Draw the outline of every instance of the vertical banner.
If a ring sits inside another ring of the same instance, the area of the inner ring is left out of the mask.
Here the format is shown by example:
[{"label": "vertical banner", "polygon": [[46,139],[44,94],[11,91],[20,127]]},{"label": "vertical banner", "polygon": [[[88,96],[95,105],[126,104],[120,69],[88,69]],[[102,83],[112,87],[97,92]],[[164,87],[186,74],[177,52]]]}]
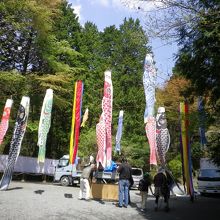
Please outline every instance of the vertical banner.
[{"label": "vertical banner", "polygon": [[182,156],[183,162],[182,160],[183,166],[183,180],[186,186],[187,192],[191,197],[192,198],[194,198],[194,191],[192,177],[192,171],[191,152],[189,138],[189,132],[188,128],[189,128],[188,109],[188,104],[184,102],[181,102],[180,105],[179,110],[180,108],[180,128],[181,134],[180,132],[181,138],[181,142],[180,140],[182,152]]},{"label": "vertical banner", "polygon": [[156,141],[157,145],[156,149],[158,161],[159,161],[161,166],[165,168],[166,163],[166,159],[165,157],[170,145],[170,136],[169,131],[167,127],[167,121],[165,113],[165,108],[163,107],[159,107],[158,110],[156,118]]},{"label": "vertical banner", "polygon": [[46,92],[43,103],[41,111],[40,122],[39,120],[38,137],[38,141],[37,145],[39,146],[38,158],[38,162],[44,163],[45,159],[46,150],[46,146],[47,136],[50,128],[51,122],[51,116],[53,101],[53,90],[51,89],[47,89]]},{"label": "vertical banner", "polygon": [[12,105],[13,104],[13,100],[11,99],[7,99],[6,102],[3,112],[3,113],[0,125],[0,145],[2,144],[4,137],[8,129],[9,123],[10,114]]},{"label": "vertical banner", "polygon": [[100,117],[99,122],[96,126],[96,135],[98,150],[97,154],[96,159],[97,164],[101,163],[103,167],[106,167],[106,131],[105,124],[104,115],[102,112],[102,115]]},{"label": "vertical banner", "polygon": [[104,115],[105,124],[106,134],[106,157],[107,167],[111,165],[112,155],[112,141],[111,130],[112,116],[112,112],[113,94],[113,89],[111,77],[111,71],[105,71],[104,93],[103,99],[102,102],[102,108]]},{"label": "vertical banner", "polygon": [[146,105],[144,115],[144,119],[146,135],[147,136],[150,149],[150,164],[152,164],[157,165],[156,156],[156,123],[154,115],[154,105],[156,100],[155,97],[156,76],[156,68],[155,68],[153,59],[151,54],[147,54],[145,58],[144,70],[143,79],[143,84],[145,93]]},{"label": "vertical banner", "polygon": [[204,105],[204,101],[201,96],[198,99],[198,105],[199,121],[199,127],[200,141],[201,149],[205,149],[206,147],[207,141],[205,133],[205,125],[206,121],[205,112]]},{"label": "vertical banner", "polygon": [[73,105],[72,122],[71,134],[70,139],[70,162],[72,165],[75,161],[77,155],[78,149],[78,145],[80,132],[81,114],[82,105],[83,87],[83,82],[81,81],[77,81],[75,84],[75,88]]},{"label": "vertical banner", "polygon": [[22,142],[25,132],[26,129],[29,112],[30,98],[25,96],[23,96],[21,101],[17,115],[17,116],[13,133],[12,139],[10,145],[9,153],[6,168],[5,168],[3,176],[1,180],[0,187],[1,190],[7,190],[11,180],[15,164],[19,155]]},{"label": "vertical banner", "polygon": [[149,116],[145,127],[146,135],[148,139],[148,141],[150,148],[150,164],[157,165],[156,150],[156,125],[155,118],[151,116],[150,118]]},{"label": "vertical banner", "polygon": [[72,162],[73,156],[73,150],[74,142],[75,122],[75,116],[76,100],[77,84],[77,82],[75,83],[74,94],[73,102],[72,117],[71,131],[70,138],[70,143],[69,154],[70,164],[73,164],[74,162],[73,160]]},{"label": "vertical banner", "polygon": [[80,132],[81,117],[82,101],[83,89],[83,85],[82,81],[78,81],[77,84],[76,102],[75,113],[75,132],[74,143],[73,156],[72,161],[74,164],[77,155],[78,149],[79,138]]},{"label": "vertical banner", "polygon": [[88,117],[89,111],[87,107],[84,113],[81,125],[81,127],[84,127],[87,120],[88,120]]},{"label": "vertical banner", "polygon": [[[105,71],[104,76],[105,74],[104,89],[104,95],[102,101],[102,115],[100,119],[100,121],[96,128],[97,134],[97,141],[99,141],[98,150],[100,153],[104,148],[105,152],[106,156],[105,155],[106,160],[106,164],[102,164],[103,167],[107,167],[111,165],[112,157],[112,140],[111,133],[112,113],[113,93],[113,89],[111,77],[111,71]],[[102,144],[103,140],[105,141],[104,145]],[[105,129],[104,134],[103,133],[103,129]],[[99,135],[104,135],[104,137],[103,137]]]},{"label": "vertical banner", "polygon": [[123,121],[123,115],[124,111],[122,110],[120,110],[119,114],[118,123],[118,127],[116,135],[116,142],[115,151],[120,153],[121,151],[121,147],[120,143],[122,135]]}]

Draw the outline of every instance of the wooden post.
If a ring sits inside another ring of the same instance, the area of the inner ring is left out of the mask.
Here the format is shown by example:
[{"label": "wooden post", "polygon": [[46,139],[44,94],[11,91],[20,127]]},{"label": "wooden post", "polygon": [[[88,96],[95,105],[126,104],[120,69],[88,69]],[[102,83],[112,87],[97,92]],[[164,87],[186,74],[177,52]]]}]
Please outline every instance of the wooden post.
[{"label": "wooden post", "polygon": [[44,174],[43,177],[43,183],[46,183],[46,174]]},{"label": "wooden post", "polygon": [[25,174],[23,172],[21,182],[25,182]]}]

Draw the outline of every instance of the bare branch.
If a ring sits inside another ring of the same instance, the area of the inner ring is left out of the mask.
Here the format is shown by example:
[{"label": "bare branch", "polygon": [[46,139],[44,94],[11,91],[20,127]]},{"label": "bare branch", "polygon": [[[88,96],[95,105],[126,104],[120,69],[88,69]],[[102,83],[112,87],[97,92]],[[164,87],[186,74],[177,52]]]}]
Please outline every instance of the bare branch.
[{"label": "bare branch", "polygon": [[143,18],[144,24],[145,24],[146,32],[149,37],[158,37],[163,39],[174,38],[178,38],[178,32],[181,28],[185,28],[187,31],[191,31],[193,29],[200,14],[201,9],[198,1],[192,0],[121,0],[122,3],[127,7],[137,10]]}]

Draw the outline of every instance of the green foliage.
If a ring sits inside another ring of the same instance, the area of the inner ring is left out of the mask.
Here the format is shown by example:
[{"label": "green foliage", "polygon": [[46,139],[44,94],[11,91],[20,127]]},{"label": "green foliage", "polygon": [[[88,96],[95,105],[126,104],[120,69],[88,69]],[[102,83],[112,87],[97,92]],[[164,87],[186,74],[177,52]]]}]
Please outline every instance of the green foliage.
[{"label": "green foliage", "polygon": [[149,170],[149,148],[147,144],[146,138],[144,137],[134,135],[133,138],[134,139],[130,139],[124,138],[121,142],[121,155],[116,155],[118,154],[114,152],[114,157],[117,159],[122,157],[122,156],[126,157],[131,165],[131,166],[136,167],[140,167],[146,170]]},{"label": "green foliage", "polygon": [[180,179],[182,175],[182,164],[180,155],[177,156],[168,163],[169,169],[171,170],[172,174],[176,180]]},{"label": "green foliage", "polygon": [[220,19],[219,15],[220,13],[219,2],[211,1],[216,7],[211,6],[208,4],[203,4],[201,0],[201,8],[198,14],[197,24],[193,31],[189,33],[182,31],[180,33],[180,39],[179,43],[182,47],[179,52],[177,61],[176,66],[177,71],[192,81],[195,91],[200,95],[209,93],[214,101],[220,98],[219,91],[220,80],[218,71],[220,67],[219,61],[220,55],[220,49],[218,45],[220,44],[220,37],[219,33],[220,27]]},{"label": "green foliage", "polygon": [[192,161],[193,169],[196,170],[200,168],[200,157],[201,159],[204,153],[201,149],[201,146],[199,142],[194,142],[192,143],[191,144],[191,151]]},{"label": "green foliage", "polygon": [[93,129],[85,127],[86,128],[81,128],[81,130],[79,146],[78,156],[83,158],[85,157],[89,157],[87,156],[92,155],[97,156],[95,155],[96,153],[94,152],[97,152],[96,136],[96,132],[95,129]]},{"label": "green foliage", "polygon": [[[207,105],[209,109],[209,112],[212,118],[212,124],[219,124],[219,119],[220,105],[218,104],[220,99],[220,95],[219,91],[220,87],[220,79],[219,75],[220,63],[219,61],[220,57],[220,34],[220,12],[219,1],[198,1],[199,5],[199,9],[197,12],[197,18],[195,21],[195,25],[191,32],[187,32],[183,27],[180,32],[179,44],[181,47],[177,56],[177,60],[175,70],[180,74],[191,80],[192,84],[189,91],[190,93],[194,93],[198,95],[202,95],[207,98]],[[212,148],[217,151],[211,155],[218,161],[218,148]]]},{"label": "green foliage", "polygon": [[[81,129],[79,148],[79,157],[86,157],[91,154],[97,154],[96,134],[96,128],[102,109],[102,104],[104,80],[104,72],[108,69],[112,71],[113,92],[112,147],[114,152],[115,138],[118,122],[118,114],[120,110],[124,110],[123,131],[121,143],[122,149],[122,155],[126,156],[132,166],[141,167],[145,170],[149,170],[149,148],[144,128],[143,117],[145,106],[145,98],[142,81],[145,54],[152,51],[148,45],[148,39],[138,19],[126,18],[118,29],[114,26],[107,27],[101,33],[95,24],[88,22],[82,28],[79,24],[78,19],[70,5],[64,0],[58,5],[56,0],[54,5],[50,0],[40,1],[32,0],[10,1],[10,4],[5,4],[9,1],[3,0],[0,4],[0,70],[9,71],[0,73],[1,98],[0,105],[3,109],[5,100],[12,95],[14,102],[10,126],[1,151],[7,153],[8,151],[17,109],[22,95],[29,95],[31,102],[30,111],[27,129],[22,144],[21,155],[32,156],[36,157],[38,152],[37,142],[38,136],[38,127],[42,105],[46,89],[51,88],[54,92],[51,126],[48,134],[47,143],[46,158],[59,158],[69,152],[69,147],[74,91],[74,85],[77,80],[82,80],[84,84],[84,90],[82,112],[89,108],[89,117],[85,127]],[[169,160],[176,156],[178,150],[173,150]],[[116,161],[121,156],[113,152],[113,157]],[[172,119],[173,121],[177,118],[175,114]]]},{"label": "green foliage", "polygon": [[11,0],[7,1],[3,0],[0,4],[0,37],[0,45],[1,49],[0,54],[0,70],[11,70],[15,69],[18,71],[23,73],[39,71],[43,72],[69,71],[73,65],[72,66],[73,60],[78,54],[72,48],[68,42],[64,40],[58,40],[53,32],[53,23],[55,18],[60,14],[56,4],[60,2],[59,0],[51,2],[47,1],[36,1],[38,0],[30,1],[26,0],[16,1]]},{"label": "green foliage", "polygon": [[212,158],[212,160],[216,165],[220,166],[220,134],[218,126],[214,131],[209,131],[208,138],[208,145],[207,143],[208,151],[208,155],[209,153],[208,157]]}]

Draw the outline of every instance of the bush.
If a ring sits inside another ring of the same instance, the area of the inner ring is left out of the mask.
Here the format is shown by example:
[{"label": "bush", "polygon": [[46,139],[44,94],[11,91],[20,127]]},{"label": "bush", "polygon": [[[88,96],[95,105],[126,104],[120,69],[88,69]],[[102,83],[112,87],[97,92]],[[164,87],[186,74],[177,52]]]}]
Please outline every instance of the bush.
[{"label": "bush", "polygon": [[180,179],[182,176],[182,163],[180,157],[181,156],[177,156],[175,159],[171,160],[168,164],[169,168],[171,171],[175,179],[176,180]]}]

